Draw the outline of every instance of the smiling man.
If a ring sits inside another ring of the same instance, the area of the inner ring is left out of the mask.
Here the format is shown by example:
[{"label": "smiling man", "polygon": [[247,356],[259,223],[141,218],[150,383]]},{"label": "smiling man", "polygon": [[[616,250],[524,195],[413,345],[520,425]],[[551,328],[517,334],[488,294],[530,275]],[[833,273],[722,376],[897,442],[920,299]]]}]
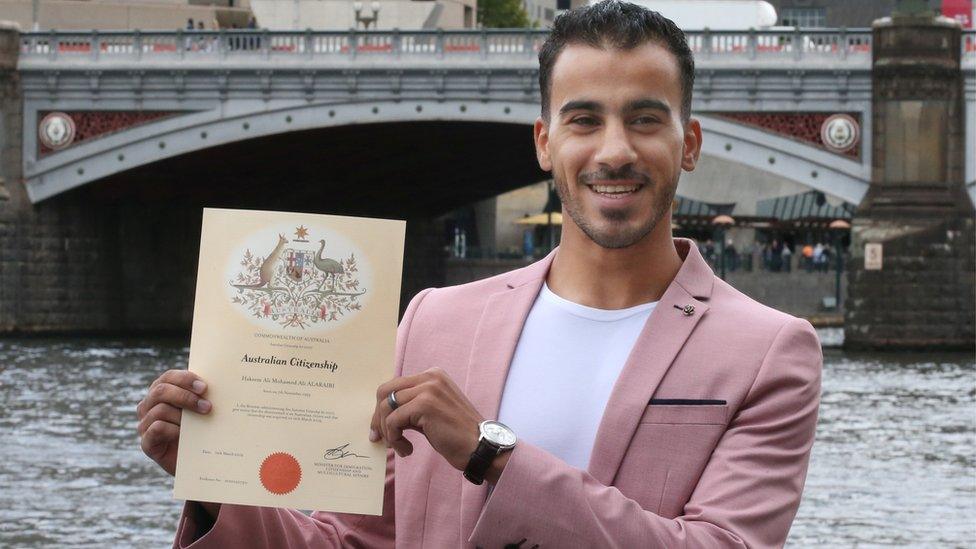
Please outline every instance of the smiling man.
[{"label": "smiling man", "polygon": [[[671,207],[680,174],[695,169],[701,146],[700,124],[690,116],[694,63],[682,32],[661,15],[631,4],[609,1],[571,11],[559,18],[540,54],[541,115],[533,126],[539,166],[552,172],[565,212],[561,244],[548,258],[523,269],[467,285],[422,291],[410,303],[398,331],[396,377],[378,388],[369,439],[391,447],[383,517],[369,517],[187,502],[175,546],[180,547],[587,547],[780,547],[784,543],[800,500],[816,424],[822,357],[815,333],[808,323],[760,305],[715,277],[691,241],[671,239]],[[173,472],[181,409],[208,414],[205,384],[189,371],[163,373],[138,408],[143,450],[169,472]]]}]

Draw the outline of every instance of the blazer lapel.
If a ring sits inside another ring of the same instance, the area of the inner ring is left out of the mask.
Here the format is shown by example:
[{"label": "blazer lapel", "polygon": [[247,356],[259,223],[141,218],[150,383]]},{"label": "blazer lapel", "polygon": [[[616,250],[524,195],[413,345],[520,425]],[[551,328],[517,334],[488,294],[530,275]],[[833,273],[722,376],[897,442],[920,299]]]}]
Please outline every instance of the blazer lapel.
[{"label": "blazer lapel", "polygon": [[675,239],[679,253],[686,257],[678,274],[662,296],[639,336],[615,385],[606,407],[595,439],[588,469],[591,475],[605,485],[611,485],[649,400],[689,336],[709,308],[707,303],[697,298],[707,299],[711,292],[714,276],[692,241]]},{"label": "blazer lapel", "polygon": [[[476,331],[471,353],[464,390],[465,394],[479,412],[487,419],[496,419],[510,364],[527,316],[540,290],[556,250],[543,259],[513,274],[509,288],[491,296],[488,300]],[[487,497],[487,484],[476,486],[458,476],[462,483],[461,498],[461,534],[465,541],[473,530]]]}]

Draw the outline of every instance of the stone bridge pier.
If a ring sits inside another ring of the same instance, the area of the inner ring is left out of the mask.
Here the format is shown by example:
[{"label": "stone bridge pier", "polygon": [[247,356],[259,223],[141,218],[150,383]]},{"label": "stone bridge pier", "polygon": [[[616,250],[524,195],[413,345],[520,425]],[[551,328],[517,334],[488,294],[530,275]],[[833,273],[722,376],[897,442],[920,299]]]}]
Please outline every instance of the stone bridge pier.
[{"label": "stone bridge pier", "polygon": [[974,153],[966,149],[964,135],[968,116],[964,101],[964,79],[959,57],[960,23],[927,15],[898,15],[877,22],[874,26],[873,97],[873,160],[871,185],[854,218],[845,327],[845,347],[857,349],[956,349],[972,351],[976,342],[976,294],[974,207],[963,181],[966,156]]}]

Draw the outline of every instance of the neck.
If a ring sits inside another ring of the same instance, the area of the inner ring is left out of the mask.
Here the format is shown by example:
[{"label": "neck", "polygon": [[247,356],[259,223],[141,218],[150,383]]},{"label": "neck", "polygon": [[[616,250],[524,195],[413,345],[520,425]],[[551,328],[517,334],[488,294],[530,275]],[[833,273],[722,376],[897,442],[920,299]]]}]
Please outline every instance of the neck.
[{"label": "neck", "polygon": [[560,246],[547,277],[547,284],[554,293],[573,302],[600,309],[620,309],[659,300],[676,275],[682,264],[682,260],[677,251],[672,240],[670,215],[664,216],[653,230],[637,243],[627,248],[613,249],[603,248],[592,241],[573,223],[568,215],[563,216],[564,223]]}]

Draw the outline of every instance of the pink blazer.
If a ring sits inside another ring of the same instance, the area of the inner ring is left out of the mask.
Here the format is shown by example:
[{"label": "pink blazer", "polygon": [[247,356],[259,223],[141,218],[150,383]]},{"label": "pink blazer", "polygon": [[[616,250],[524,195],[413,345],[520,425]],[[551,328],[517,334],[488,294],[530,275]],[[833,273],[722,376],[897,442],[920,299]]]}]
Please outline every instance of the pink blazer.
[{"label": "pink blazer", "polygon": [[[468,483],[416,433],[407,433],[415,447],[413,456],[389,459],[383,517],[319,513],[309,516],[293,511],[223,504],[214,528],[197,540],[197,506],[185,507],[174,547],[269,547],[528,548],[745,547],[782,547],[800,502],[817,418],[822,362],[819,340],[809,323],[761,305],[716,278],[691,241],[675,239],[685,261],[643,329],[609,399],[586,471],[574,468],[525,440],[519,443],[493,491]],[[526,268],[461,286],[425,290],[412,299],[398,330],[396,373],[414,374],[436,365],[448,372],[485,417],[496,418],[509,364],[526,317],[542,285],[554,254]]]}]

